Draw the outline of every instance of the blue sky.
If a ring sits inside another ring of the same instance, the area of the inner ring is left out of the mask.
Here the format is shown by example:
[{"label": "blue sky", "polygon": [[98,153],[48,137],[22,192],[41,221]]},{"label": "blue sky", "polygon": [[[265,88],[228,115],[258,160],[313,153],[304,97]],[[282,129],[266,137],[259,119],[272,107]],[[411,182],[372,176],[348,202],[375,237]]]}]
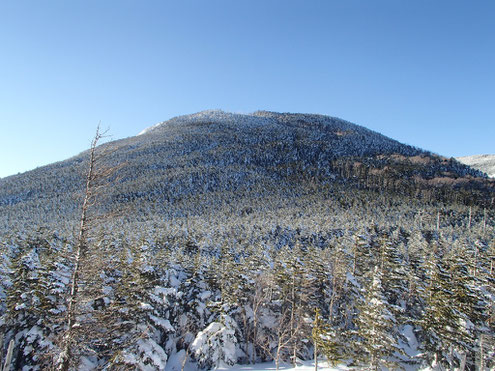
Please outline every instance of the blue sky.
[{"label": "blue sky", "polygon": [[236,0],[184,1],[62,0],[2,0],[0,4],[0,178],[70,157],[87,148],[98,122],[109,128],[114,139],[135,135],[144,128],[177,115],[213,109],[248,113],[259,109],[287,112],[321,113],[339,117],[380,132],[395,139],[447,156],[495,153],[495,1],[320,0]]}]

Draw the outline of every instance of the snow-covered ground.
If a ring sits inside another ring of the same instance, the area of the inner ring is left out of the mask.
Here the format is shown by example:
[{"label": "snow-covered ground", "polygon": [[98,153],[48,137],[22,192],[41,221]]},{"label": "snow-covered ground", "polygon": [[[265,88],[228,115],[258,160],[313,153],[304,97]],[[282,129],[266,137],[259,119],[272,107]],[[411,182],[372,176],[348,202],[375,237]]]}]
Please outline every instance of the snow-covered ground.
[{"label": "snow-covered ground", "polygon": [[155,128],[163,124],[163,122],[159,122],[161,123],[158,123],[154,125],[143,130],[136,135],[139,136],[145,134],[149,132]]},{"label": "snow-covered ground", "polygon": [[[275,362],[267,362],[263,363],[243,365],[225,366],[217,368],[217,370],[228,371],[250,371],[273,370],[277,370]],[[165,371],[181,371],[183,364],[185,352],[181,351],[169,357]],[[279,370],[314,371],[314,362],[310,361],[306,361],[304,362],[299,362],[298,366],[294,368],[292,365],[283,363],[279,364]],[[341,366],[329,367],[326,362],[322,361],[318,363],[318,370],[327,371],[349,370],[349,368],[343,365]],[[196,364],[188,362],[187,361],[183,371],[197,371],[198,369]]]},{"label": "snow-covered ground", "polygon": [[[268,362],[264,363],[250,365],[237,365],[230,368],[219,368],[219,370],[238,371],[251,371],[272,370],[276,370],[276,366],[274,362]],[[295,369],[292,365],[283,364],[279,366],[279,370],[285,370],[308,371],[315,371],[314,362],[310,361],[300,363]],[[350,368],[343,366],[329,367],[326,362],[322,362],[318,364],[318,370],[326,371],[347,370]]]},{"label": "snow-covered ground", "polygon": [[[269,370],[273,371],[277,370],[275,362],[266,362],[264,363],[241,365],[235,365],[231,367],[226,366],[217,368],[216,370],[227,371],[264,371]],[[302,361],[295,367],[289,364],[281,363],[279,366],[279,370],[289,371],[287,370],[302,371],[314,371],[315,367],[313,361]],[[184,353],[182,351],[170,357],[165,370],[168,371],[181,371]],[[356,368],[351,368],[344,365],[330,366],[326,362],[322,360],[318,362],[318,371],[341,371],[352,370]],[[403,369],[407,371],[434,371],[430,368],[424,368],[418,369],[417,366],[412,366],[402,365]],[[195,364],[187,362],[184,368],[184,371],[196,371],[198,370]]]},{"label": "snow-covered ground", "polygon": [[[272,370],[276,370],[276,366],[274,362],[266,362],[268,363],[263,363],[251,365],[236,365],[230,368],[220,368],[217,370],[234,371],[257,371]],[[294,367],[291,365],[284,364],[279,366],[279,370],[309,371],[315,371],[314,362],[310,361],[298,363],[298,366]],[[321,360],[318,364],[318,370],[325,371],[336,371],[351,370],[356,368],[350,368],[344,365],[330,366],[325,362]],[[420,371],[433,371],[429,368],[424,368],[419,370],[415,367],[401,366],[407,371],[411,371],[415,370]]]}]

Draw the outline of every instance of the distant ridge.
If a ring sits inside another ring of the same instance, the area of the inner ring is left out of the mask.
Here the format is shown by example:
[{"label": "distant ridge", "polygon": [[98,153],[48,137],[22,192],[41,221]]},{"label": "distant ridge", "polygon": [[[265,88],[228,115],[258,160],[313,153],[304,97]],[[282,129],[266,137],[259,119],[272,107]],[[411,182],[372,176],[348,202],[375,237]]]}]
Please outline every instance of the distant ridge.
[{"label": "distant ridge", "polygon": [[495,179],[495,154],[484,154],[482,155],[478,155],[458,157],[456,159],[460,162],[467,165],[479,170],[485,173],[490,177]]}]

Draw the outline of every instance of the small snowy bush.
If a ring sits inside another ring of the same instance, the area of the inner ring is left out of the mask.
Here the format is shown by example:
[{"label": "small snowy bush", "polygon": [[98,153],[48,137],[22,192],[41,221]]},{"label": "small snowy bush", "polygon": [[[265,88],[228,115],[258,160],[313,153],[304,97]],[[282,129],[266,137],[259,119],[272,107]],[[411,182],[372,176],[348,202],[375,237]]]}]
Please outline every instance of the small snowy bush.
[{"label": "small snowy bush", "polygon": [[235,336],[235,324],[231,317],[224,315],[222,317],[222,323],[218,322],[213,322],[204,330],[198,333],[194,341],[191,345],[191,349],[198,363],[203,366],[213,367],[232,366],[237,362],[237,352],[236,350],[237,340]]}]

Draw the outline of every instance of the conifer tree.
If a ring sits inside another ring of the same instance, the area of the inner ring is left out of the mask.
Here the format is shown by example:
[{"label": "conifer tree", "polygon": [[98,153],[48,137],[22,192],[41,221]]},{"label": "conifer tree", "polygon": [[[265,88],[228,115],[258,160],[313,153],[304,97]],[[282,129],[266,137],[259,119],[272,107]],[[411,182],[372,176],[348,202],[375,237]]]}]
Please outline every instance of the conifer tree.
[{"label": "conifer tree", "polygon": [[452,244],[448,258],[449,272],[452,278],[450,285],[450,299],[458,317],[458,328],[457,326],[455,347],[458,352],[467,358],[467,365],[474,368],[476,348],[476,342],[486,330],[487,317],[491,301],[486,291],[487,284],[482,273],[472,268],[472,264],[478,264],[482,259],[482,255],[478,255],[478,263],[469,258],[474,255],[465,244],[458,245]]},{"label": "conifer tree", "polygon": [[169,309],[165,302],[157,299],[156,295],[167,285],[163,280],[165,276],[152,264],[148,255],[149,247],[130,244],[121,248],[121,258],[118,267],[119,275],[114,285],[113,291],[109,305],[97,314],[98,322],[105,326],[105,332],[106,338],[104,343],[109,345],[108,353],[110,357],[108,367],[115,368],[161,370],[165,368],[168,356],[163,348],[170,333],[176,332],[169,319]]},{"label": "conifer tree", "polygon": [[191,345],[191,349],[200,366],[217,367],[233,366],[237,361],[237,338],[236,333],[238,329],[236,324],[230,316],[223,314],[218,321],[213,322],[206,327],[203,331],[199,332],[194,341]]},{"label": "conifer tree", "polygon": [[49,367],[58,351],[56,339],[60,332],[58,322],[66,309],[63,301],[69,270],[63,261],[63,253],[56,244],[56,240],[52,245],[40,236],[35,239],[26,241],[21,254],[13,260],[10,268],[11,284],[7,291],[7,311],[4,316],[3,332],[7,334],[7,339],[15,339],[16,343],[14,355],[14,363],[17,368],[27,367],[38,368]]},{"label": "conifer tree", "polygon": [[320,313],[320,308],[315,308],[315,316],[313,321],[312,336],[314,351],[315,371],[317,368],[319,354],[324,354],[325,357],[330,364],[335,365],[343,359],[343,345],[337,335],[336,329],[325,322]]},{"label": "conifer tree", "polygon": [[365,294],[363,299],[358,307],[360,311],[357,318],[357,334],[360,340],[358,344],[362,345],[363,355],[362,361],[367,364],[369,369],[375,370],[379,370],[382,365],[389,367],[394,364],[393,359],[394,353],[399,352],[397,345],[398,341],[393,332],[393,328],[397,325],[395,318],[390,310],[390,306],[383,294],[382,281],[383,277],[380,268],[376,266],[369,282],[365,288]]},{"label": "conifer tree", "polygon": [[407,283],[407,275],[408,277],[407,267],[399,250],[399,243],[390,241],[390,238],[387,233],[382,232],[379,238],[379,246],[380,256],[379,261],[382,280],[383,291],[394,315],[398,320],[405,308],[408,290]]},{"label": "conifer tree", "polygon": [[421,334],[422,346],[425,352],[423,354],[427,362],[435,367],[441,364],[454,368],[453,350],[456,345],[458,336],[464,333],[461,326],[463,319],[456,307],[456,303],[452,300],[452,275],[446,263],[443,258],[443,251],[436,241],[433,245],[433,250],[426,262],[426,270],[427,278],[424,284],[423,293],[423,300],[424,304],[423,313],[418,323],[422,328]]}]

